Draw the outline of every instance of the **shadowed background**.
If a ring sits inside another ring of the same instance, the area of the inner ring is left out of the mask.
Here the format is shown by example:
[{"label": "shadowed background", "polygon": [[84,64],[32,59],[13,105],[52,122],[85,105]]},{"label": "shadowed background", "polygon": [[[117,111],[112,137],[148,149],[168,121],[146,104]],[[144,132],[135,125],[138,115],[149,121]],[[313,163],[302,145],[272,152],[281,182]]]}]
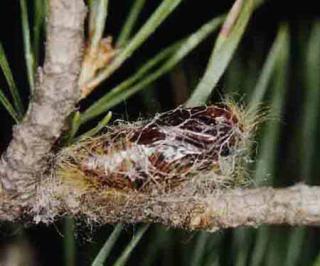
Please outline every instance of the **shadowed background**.
[{"label": "shadowed background", "polygon": [[[264,103],[268,106],[280,101],[281,117],[275,123],[280,127],[261,130],[258,137],[257,159],[271,162],[262,169],[262,179],[256,183],[283,186],[306,181],[311,184],[319,184],[319,151],[315,148],[311,152],[304,147],[317,147],[319,143],[319,106],[311,100],[318,95],[316,89],[320,89],[320,61],[319,12],[316,7],[316,1],[305,1],[301,4],[285,1],[279,2],[270,0],[263,4],[254,14],[232,61],[212,97],[211,102],[219,101],[225,93],[231,94],[235,99],[245,101],[250,97],[281,23],[287,22],[290,35],[290,44],[289,63],[285,66],[283,87],[286,92],[278,97],[271,90],[277,86],[277,76],[270,82]],[[160,226],[151,226],[145,234],[131,256],[128,265],[320,265],[318,257],[320,244],[318,228],[262,227],[258,229],[240,229],[211,233],[184,232],[180,230],[167,229]],[[89,265],[94,258],[112,230],[112,226],[96,227],[92,228],[79,221],[75,222],[70,220],[57,222],[50,226],[39,225],[22,228],[17,225],[0,224],[0,262],[7,256],[21,256],[32,265]],[[113,108],[113,119],[119,118],[133,120],[139,117],[150,117],[156,112],[167,110],[185,102],[201,77],[206,66],[216,35],[212,34],[184,60],[175,67],[172,71],[129,99]],[[185,0],[149,39],[126,63],[114,76],[100,86],[89,98],[82,102],[79,108],[83,110],[110,89],[139,68],[149,58],[168,45],[198,29],[202,24],[212,18],[228,11],[233,1],[197,1]],[[0,5],[0,38],[25,105],[30,97],[29,92],[24,58],[19,1],[1,0]],[[116,37],[131,6],[132,1],[110,1],[109,12],[105,34]],[[11,128],[14,122],[0,105],[0,152],[4,150],[11,137]],[[116,259],[138,229],[138,226],[126,226],[112,252],[106,265],[110,265]],[[138,19],[137,28],[142,25],[160,2],[153,0],[146,3]],[[7,85],[4,78],[0,72],[0,87],[4,92]],[[88,123],[82,130],[90,129],[102,116]],[[31,25],[33,5],[30,0],[29,7]],[[274,144],[274,150],[268,151],[262,143],[267,143],[266,147]],[[74,239],[71,229],[76,226]]]}]

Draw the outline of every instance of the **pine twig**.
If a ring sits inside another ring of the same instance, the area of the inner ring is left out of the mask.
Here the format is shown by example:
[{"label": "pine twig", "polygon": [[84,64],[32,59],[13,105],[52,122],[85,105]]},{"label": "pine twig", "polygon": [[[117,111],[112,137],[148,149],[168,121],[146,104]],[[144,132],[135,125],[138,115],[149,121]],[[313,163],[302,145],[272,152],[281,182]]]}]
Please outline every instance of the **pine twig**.
[{"label": "pine twig", "polygon": [[3,190],[13,197],[13,194],[22,206],[28,203],[25,200],[33,197],[39,177],[46,167],[46,163],[43,159],[47,155],[56,139],[58,138],[63,128],[65,119],[72,111],[80,96],[80,91],[78,87],[78,77],[80,70],[82,58],[83,36],[83,26],[85,15],[85,6],[82,0],[49,0],[49,16],[47,26],[47,36],[45,60],[43,68],[39,70],[35,90],[26,115],[21,123],[14,128],[13,137],[6,151],[2,156],[0,164],[0,179]]}]

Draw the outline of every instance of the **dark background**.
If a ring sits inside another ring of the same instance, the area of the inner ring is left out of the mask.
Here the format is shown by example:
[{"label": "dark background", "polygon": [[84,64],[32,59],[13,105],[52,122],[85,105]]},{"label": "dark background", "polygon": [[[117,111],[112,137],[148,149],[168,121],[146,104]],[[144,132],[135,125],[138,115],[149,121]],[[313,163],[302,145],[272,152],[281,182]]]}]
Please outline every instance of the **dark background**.
[{"label": "dark background", "polygon": [[[304,31],[308,29],[308,25],[315,19],[319,19],[320,15],[317,1],[281,1],[269,0],[254,13],[244,38],[238,50],[245,62],[252,51],[261,51],[261,61],[262,63],[274,38],[280,23],[285,21],[289,23],[292,41],[291,56],[292,64],[296,64],[295,59],[299,49],[295,45],[295,41],[305,37]],[[174,41],[191,33],[208,20],[227,11],[234,1],[201,1],[185,0],[181,5],[134,56],[108,82],[103,84],[87,101],[80,104],[79,109],[83,108],[103,94],[103,89],[117,83],[140,66],[146,59]],[[2,248],[7,244],[18,239],[25,238],[31,243],[33,253],[41,265],[62,265],[64,252],[63,245],[63,222],[58,222],[54,225],[48,226],[43,225],[31,226],[25,229],[11,225],[4,224],[0,226],[0,257]],[[4,47],[17,84],[22,94],[25,106],[30,98],[26,74],[22,37],[19,2],[15,0],[0,0],[0,40]],[[167,75],[154,85],[156,97],[149,100],[155,101],[154,110],[146,107],[140,94],[126,102],[114,108],[115,116],[127,119],[134,119],[139,116],[150,116],[152,112],[171,108],[183,102],[187,94],[179,98],[174,93],[171,75]],[[92,230],[87,226],[80,223],[77,227],[78,265],[87,265],[99,248],[112,228],[108,226]],[[184,61],[181,67],[186,71],[194,74],[195,78],[187,80],[186,84],[194,84],[200,77],[206,65],[208,57],[213,46],[214,36],[210,37]],[[130,7],[132,1],[110,1],[110,11],[106,28],[106,35],[116,36]],[[288,128],[293,127],[298,115],[295,107],[301,96],[298,83],[293,77],[290,81],[290,88],[289,99],[284,124]],[[11,137],[11,129],[13,122],[5,110],[0,105],[0,153],[4,150]],[[160,1],[148,0],[139,19],[138,27],[145,21]],[[145,245],[152,245],[152,230],[143,240],[134,259],[138,260],[142,257]],[[177,230],[176,234],[180,236],[182,247],[191,244],[194,233],[181,232]],[[129,240],[135,230],[136,226],[127,226],[127,233],[122,236],[123,243]],[[5,90],[6,86],[4,78],[0,72],[0,88]],[[291,180],[286,180],[283,184],[289,184],[299,180],[299,176],[293,176]],[[219,84],[216,98],[223,93],[223,85]],[[281,147],[285,147],[289,137],[284,139]],[[299,70],[291,76],[299,78]],[[169,246],[174,255],[175,247]],[[32,0],[28,6],[32,9]],[[186,88],[188,94],[191,88]],[[122,249],[120,245],[117,249]],[[224,234],[228,235],[229,231]]]},{"label": "dark background", "polygon": [[[211,18],[227,11],[234,1],[220,1],[216,2],[208,1],[200,1],[184,0],[183,2],[142,48],[137,51],[132,58],[110,82],[111,84],[115,83],[136,69],[144,60],[175,40],[179,39],[194,31]],[[294,35],[300,33],[302,29],[298,26],[320,16],[317,6],[317,2],[308,0],[303,2],[293,1],[271,1],[269,0],[254,13],[241,46],[243,51],[249,53],[253,49],[257,49],[261,50],[262,55],[261,59],[272,41],[279,25],[279,23],[284,21],[289,22],[294,38],[299,37]],[[5,50],[16,81],[24,99],[26,105],[29,98],[29,93],[26,75],[21,27],[19,1],[15,0],[2,0],[0,3],[0,21],[1,25],[0,38]],[[116,36],[123,23],[123,19],[126,15],[133,1],[110,1],[108,21],[106,27],[106,35]],[[212,48],[213,40],[212,35],[185,62],[187,68],[190,64],[194,71],[200,74],[206,65],[208,56]],[[10,139],[12,121],[7,113],[0,106],[1,117],[0,146],[0,150],[3,150]],[[160,81],[161,92],[159,96],[162,107],[169,108],[175,104],[171,97],[167,98],[169,92],[172,96],[171,83],[165,78]],[[141,25],[156,7],[160,1],[152,0],[148,0],[139,19],[138,27]],[[102,90],[95,93],[88,101],[88,103],[93,101],[102,94]],[[0,87],[5,89],[6,85],[1,74],[0,77]],[[134,113],[141,112],[141,110],[130,110]],[[32,8],[32,1],[29,1],[29,7]],[[81,103],[84,108],[87,103]],[[123,113],[121,108],[118,113]],[[32,16],[28,17],[32,22]]]}]

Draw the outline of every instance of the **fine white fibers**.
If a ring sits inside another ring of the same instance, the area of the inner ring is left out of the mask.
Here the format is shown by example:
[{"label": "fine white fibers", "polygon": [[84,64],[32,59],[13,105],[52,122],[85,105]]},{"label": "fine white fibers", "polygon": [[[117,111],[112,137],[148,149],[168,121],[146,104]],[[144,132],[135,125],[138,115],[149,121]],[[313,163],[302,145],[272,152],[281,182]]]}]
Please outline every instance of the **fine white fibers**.
[{"label": "fine white fibers", "polygon": [[143,165],[145,156],[149,156],[152,152],[152,147],[148,147],[144,145],[135,145],[125,150],[118,151],[117,153],[110,153],[103,155],[92,155],[81,163],[84,169],[89,170],[103,169],[103,170],[106,175],[118,170],[124,161],[138,164],[141,168]]},{"label": "fine white fibers", "polygon": [[129,123],[123,123],[110,128],[108,132],[100,136],[88,139],[68,150],[70,157],[65,153],[64,161],[69,163],[66,168],[72,165],[77,173],[83,173],[87,180],[97,186],[121,189],[132,189],[142,191],[152,191],[158,188],[165,190],[174,188],[200,174],[207,177],[211,176],[219,182],[224,179],[228,182],[239,174],[243,174],[243,163],[247,162],[246,158],[247,154],[248,141],[251,135],[250,128],[243,121],[243,113],[235,107],[226,105],[213,106],[188,108],[180,107],[174,110],[158,115],[152,120]]}]

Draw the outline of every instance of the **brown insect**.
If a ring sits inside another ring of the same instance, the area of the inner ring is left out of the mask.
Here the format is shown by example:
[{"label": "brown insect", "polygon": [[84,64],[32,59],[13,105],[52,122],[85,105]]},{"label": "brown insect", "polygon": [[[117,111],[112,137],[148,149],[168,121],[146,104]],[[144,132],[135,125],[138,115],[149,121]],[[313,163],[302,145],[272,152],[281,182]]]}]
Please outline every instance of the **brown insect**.
[{"label": "brown insect", "polygon": [[136,122],[132,124],[120,124],[111,128],[109,132],[100,136],[86,140],[73,148],[73,154],[81,154],[81,156],[73,156],[74,164],[91,180],[98,183],[100,187],[107,187],[125,190],[149,191],[155,189],[162,189],[166,191],[178,186],[185,181],[200,173],[205,174],[211,173],[217,175],[230,177],[235,173],[238,157],[242,156],[248,133],[241,119],[241,112],[233,107],[225,104],[189,108],[179,107],[171,111],[156,115],[152,120]]}]

